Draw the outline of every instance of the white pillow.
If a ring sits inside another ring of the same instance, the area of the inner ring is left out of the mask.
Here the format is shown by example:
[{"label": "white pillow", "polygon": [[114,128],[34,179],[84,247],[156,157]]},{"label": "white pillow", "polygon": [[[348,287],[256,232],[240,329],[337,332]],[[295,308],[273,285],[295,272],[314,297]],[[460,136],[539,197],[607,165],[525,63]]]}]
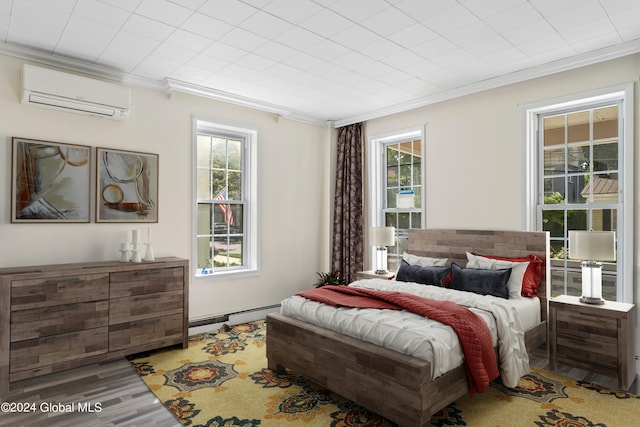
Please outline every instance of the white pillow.
[{"label": "white pillow", "polygon": [[421,267],[440,266],[445,266],[449,258],[438,258],[424,257],[418,256],[404,252],[403,255],[403,260],[407,262],[410,265],[417,265]]},{"label": "white pillow", "polygon": [[509,299],[522,299],[522,285],[525,274],[530,262],[514,262],[502,260],[497,260],[480,256],[467,252],[466,254],[468,259],[467,268],[471,268],[490,269],[495,270],[500,269],[511,268],[512,270],[507,285],[509,292]]}]

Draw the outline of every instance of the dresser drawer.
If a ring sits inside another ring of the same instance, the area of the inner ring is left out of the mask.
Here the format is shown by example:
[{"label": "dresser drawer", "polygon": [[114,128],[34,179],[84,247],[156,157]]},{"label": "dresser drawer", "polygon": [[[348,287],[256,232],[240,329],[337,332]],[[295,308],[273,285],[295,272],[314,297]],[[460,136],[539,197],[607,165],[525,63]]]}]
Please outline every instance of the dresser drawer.
[{"label": "dresser drawer", "polygon": [[165,316],[137,321],[121,323],[116,325],[111,325],[109,329],[109,350],[114,351],[154,343],[166,342],[163,345],[182,343],[183,323],[184,319],[182,313],[169,316]]},{"label": "dresser drawer", "polygon": [[172,268],[160,268],[144,270],[119,272],[110,273],[110,298],[141,295],[172,291],[182,291],[184,279],[184,271],[182,267],[176,267]]},{"label": "dresser drawer", "polygon": [[594,340],[604,343],[613,343],[614,345],[617,340],[618,328],[618,322],[617,318],[603,317],[583,314],[566,310],[557,310],[556,328],[558,335],[567,334],[572,336],[579,340],[583,340],[585,344]]},{"label": "dresser drawer", "polygon": [[16,311],[11,314],[11,342],[61,334],[86,329],[108,326],[109,301],[101,301],[46,307],[27,310]]},{"label": "dresser drawer", "polygon": [[11,281],[11,310],[13,311],[77,303],[90,301],[105,300],[109,298],[109,278],[108,273],[53,277],[38,279],[17,280]]},{"label": "dresser drawer", "polygon": [[10,373],[39,368],[46,366],[88,357],[92,355],[102,354],[108,352],[108,326],[87,330],[22,341],[11,343],[10,349]]},{"label": "dresser drawer", "polygon": [[165,315],[178,314],[182,314],[184,301],[182,291],[167,292],[130,297],[116,298],[112,299],[110,306],[109,324],[112,325],[120,323],[146,319]]}]

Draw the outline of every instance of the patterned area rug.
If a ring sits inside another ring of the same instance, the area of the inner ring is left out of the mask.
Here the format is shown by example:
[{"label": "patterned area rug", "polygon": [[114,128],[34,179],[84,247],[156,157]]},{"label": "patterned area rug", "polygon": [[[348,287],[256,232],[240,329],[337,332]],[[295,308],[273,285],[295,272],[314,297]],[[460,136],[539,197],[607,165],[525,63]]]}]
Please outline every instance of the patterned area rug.
[{"label": "patterned area rug", "polygon": [[[146,384],[183,425],[212,427],[231,426],[331,426],[341,427],[362,426],[381,427],[395,424],[296,375],[287,374],[277,375],[268,369],[265,356],[266,330],[265,321],[256,321],[190,337],[189,349],[168,349],[132,357],[131,362]],[[534,369],[532,373],[522,378],[515,389],[506,388],[498,381],[494,382],[487,392],[459,399],[434,416],[431,421],[433,426],[507,426],[628,427],[640,425],[640,397],[628,393],[574,380],[548,372]]]}]

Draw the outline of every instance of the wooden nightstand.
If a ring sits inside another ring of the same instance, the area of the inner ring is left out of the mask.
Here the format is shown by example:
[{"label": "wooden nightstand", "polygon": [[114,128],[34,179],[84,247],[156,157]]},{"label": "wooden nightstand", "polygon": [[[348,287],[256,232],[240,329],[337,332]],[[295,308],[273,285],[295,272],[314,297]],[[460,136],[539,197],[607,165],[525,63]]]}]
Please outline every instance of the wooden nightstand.
[{"label": "wooden nightstand", "polygon": [[634,304],[607,301],[601,305],[584,304],[580,302],[578,297],[563,295],[549,300],[549,358],[551,370],[555,370],[558,363],[617,378],[622,389],[628,390],[636,377],[635,362],[635,342],[636,308]]},{"label": "wooden nightstand", "polygon": [[356,273],[356,280],[369,279],[374,278],[391,279],[395,276],[395,272],[389,272],[385,274],[377,274],[376,275],[375,270],[370,270],[366,271],[363,271]]}]

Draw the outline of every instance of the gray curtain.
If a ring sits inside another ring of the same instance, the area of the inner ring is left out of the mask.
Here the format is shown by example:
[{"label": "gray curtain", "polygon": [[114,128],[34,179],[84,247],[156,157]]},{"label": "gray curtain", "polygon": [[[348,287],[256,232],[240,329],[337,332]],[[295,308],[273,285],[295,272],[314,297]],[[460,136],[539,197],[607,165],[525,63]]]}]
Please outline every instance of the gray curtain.
[{"label": "gray curtain", "polygon": [[337,169],[334,209],[332,265],[332,271],[341,273],[348,283],[355,280],[355,273],[363,269],[363,183],[362,154],[363,150],[362,123],[358,123],[338,128]]}]

